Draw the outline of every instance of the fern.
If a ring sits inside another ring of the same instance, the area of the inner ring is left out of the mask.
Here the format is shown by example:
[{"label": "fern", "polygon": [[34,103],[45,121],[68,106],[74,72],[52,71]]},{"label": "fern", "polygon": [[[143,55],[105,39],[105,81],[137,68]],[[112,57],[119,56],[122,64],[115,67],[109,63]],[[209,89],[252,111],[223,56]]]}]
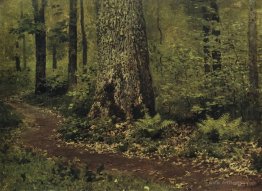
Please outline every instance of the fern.
[{"label": "fern", "polygon": [[164,129],[168,127],[173,124],[174,124],[174,122],[170,120],[163,120],[159,114],[158,114],[153,117],[151,117],[148,115],[145,116],[145,118],[138,120],[135,124],[136,128],[135,135],[137,136],[149,138],[153,139],[160,138]]},{"label": "fern", "polygon": [[241,134],[242,136],[244,132],[243,132],[241,118],[236,119],[232,120],[231,121],[230,116],[229,114],[225,114],[218,119],[214,119],[210,117],[206,117],[208,118],[202,122],[197,124],[198,127],[201,134],[204,135],[205,135],[210,138],[211,134],[217,133],[219,137],[219,139],[224,140],[230,140],[232,139],[241,137]]}]

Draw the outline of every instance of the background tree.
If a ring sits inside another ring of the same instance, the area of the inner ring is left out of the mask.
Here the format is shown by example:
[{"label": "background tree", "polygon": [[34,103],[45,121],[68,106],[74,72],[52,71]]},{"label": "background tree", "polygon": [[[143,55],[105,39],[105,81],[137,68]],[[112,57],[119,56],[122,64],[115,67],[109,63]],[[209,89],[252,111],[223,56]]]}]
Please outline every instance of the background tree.
[{"label": "background tree", "polygon": [[[163,44],[163,33],[161,27],[161,18],[160,11],[161,7],[160,0],[157,0],[157,28],[159,32],[159,46],[162,46]],[[163,70],[162,69],[163,65],[162,58],[163,60],[163,56],[160,50],[158,50],[159,56],[159,66],[161,74],[162,74]]]},{"label": "background tree", "polygon": [[[27,67],[27,58],[26,43],[26,38],[25,34],[22,34],[22,47],[23,63],[23,69],[26,69]],[[24,19],[24,5],[22,0],[21,3],[21,13],[20,18],[21,20]]]},{"label": "background tree", "polygon": [[81,25],[82,41],[82,58],[84,70],[84,72],[86,72],[87,60],[87,38],[85,28],[85,19],[84,8],[84,4],[83,0],[80,0],[80,8],[81,22],[80,20]]},{"label": "background tree", "polygon": [[20,55],[20,53],[19,40],[18,42],[18,39],[15,43],[15,59],[16,71],[21,71]]},{"label": "background tree", "polygon": [[258,72],[257,53],[258,55],[257,46],[257,23],[256,4],[256,0],[249,0],[249,14],[248,33],[249,53],[249,70],[250,90],[251,111],[251,117],[259,123],[260,123],[259,105],[259,77]]},{"label": "background tree", "polygon": [[76,72],[77,70],[77,0],[70,0],[69,11],[70,9],[69,18],[69,57],[68,74],[68,78],[69,86],[72,86],[76,84],[77,82]]},{"label": "background tree", "polygon": [[47,0],[40,0],[42,1],[36,0],[32,0],[32,3],[34,11],[34,21],[36,26],[35,37],[36,57],[36,63],[35,92],[37,94],[41,94],[45,92],[46,90],[46,38],[45,17],[45,9],[47,4]]},{"label": "background tree", "polygon": [[218,69],[221,69],[221,51],[219,50],[220,40],[220,32],[219,25],[220,21],[218,4],[217,4],[216,0],[209,0],[209,5],[204,5],[202,8],[204,22],[203,26],[204,40],[203,38],[204,44],[204,48],[203,46],[205,65],[205,71],[208,72],[210,71],[210,61],[212,64],[212,68],[214,71]]},{"label": "background tree", "polygon": [[89,115],[94,118],[101,117],[115,117],[121,120],[136,119],[144,116],[146,111],[147,112],[152,115],[155,113],[155,102],[151,76],[149,68],[149,59],[146,30],[146,26],[143,14],[142,2],[139,0],[125,0],[127,1],[118,0],[114,1],[110,0],[100,0],[98,33],[99,39],[98,50],[99,48],[99,63],[101,66],[97,82],[97,87],[95,101]]},{"label": "background tree", "polygon": [[64,50],[64,46],[63,46],[67,41],[68,43],[68,35],[66,31],[66,27],[67,27],[66,21],[60,21],[55,24],[55,26],[49,31],[48,40],[48,47],[51,51],[52,55],[52,68],[53,70],[57,69],[58,55],[59,57],[58,52],[60,52],[60,56]]}]

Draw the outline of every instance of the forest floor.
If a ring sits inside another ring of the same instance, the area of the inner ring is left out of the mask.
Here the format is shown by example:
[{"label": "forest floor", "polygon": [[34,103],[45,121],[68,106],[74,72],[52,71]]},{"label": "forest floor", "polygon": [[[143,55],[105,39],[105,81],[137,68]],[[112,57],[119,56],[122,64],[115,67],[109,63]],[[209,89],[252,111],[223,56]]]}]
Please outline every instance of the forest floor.
[{"label": "forest floor", "polygon": [[17,112],[23,116],[24,122],[26,124],[26,128],[22,130],[20,138],[24,147],[45,152],[51,157],[62,157],[68,160],[76,160],[87,165],[92,170],[96,170],[102,163],[105,167],[105,171],[112,173],[119,173],[126,175],[133,175],[148,180],[152,180],[156,182],[172,184],[176,187],[180,187],[184,190],[193,190],[226,191],[236,190],[241,191],[262,191],[262,184],[261,175],[248,176],[240,175],[226,176],[222,173],[212,173],[212,168],[206,164],[195,164],[192,159],[175,157],[165,161],[158,159],[127,158],[120,153],[95,153],[74,145],[70,145],[62,142],[57,137],[57,130],[63,122],[64,118],[60,115],[48,109],[30,105],[20,101],[9,101],[9,103]]}]

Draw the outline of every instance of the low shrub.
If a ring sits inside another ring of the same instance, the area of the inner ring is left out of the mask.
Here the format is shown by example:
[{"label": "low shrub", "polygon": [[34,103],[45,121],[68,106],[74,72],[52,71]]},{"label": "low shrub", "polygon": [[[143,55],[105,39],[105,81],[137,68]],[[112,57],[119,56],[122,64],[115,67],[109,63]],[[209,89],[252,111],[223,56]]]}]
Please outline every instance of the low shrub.
[{"label": "low shrub", "polygon": [[116,128],[115,127],[111,119],[107,118],[105,118],[90,120],[88,118],[84,118],[70,117],[65,122],[63,126],[59,129],[59,133],[61,133],[62,138],[66,140],[67,141],[81,141],[85,140],[91,143],[98,142],[104,142],[108,144],[111,144],[119,141],[116,140],[122,138],[120,136],[116,137],[112,137],[110,133],[112,131]]},{"label": "low shrub", "polygon": [[203,153],[210,156],[217,158],[223,158],[230,157],[234,155],[241,155],[241,151],[238,150],[238,146],[234,144],[237,141],[249,141],[251,136],[251,132],[250,127],[247,123],[243,123],[240,118],[238,119],[231,119],[229,114],[226,114],[217,119],[209,117],[205,120],[197,124],[197,130],[193,134],[189,142],[185,151],[184,155],[188,157],[196,157],[199,153]]},{"label": "low shrub", "polygon": [[0,152],[0,187],[2,191],[17,190],[70,190],[83,190],[94,191],[117,190],[125,190],[129,191],[134,190],[142,190],[146,187],[153,191],[167,191],[176,190],[170,187],[152,183],[151,182],[134,177],[130,177],[125,175],[111,175],[104,172],[100,165],[97,169],[96,172],[92,171],[86,166],[82,164],[67,161],[61,158],[50,158],[46,159],[46,157],[29,151],[22,150],[16,147],[12,147],[7,153]]},{"label": "low shrub", "polygon": [[252,164],[253,168],[257,170],[258,172],[262,172],[262,152],[260,151],[261,152],[256,152],[252,153]]},{"label": "low shrub", "polygon": [[164,138],[165,131],[173,124],[174,124],[174,122],[170,120],[163,120],[159,114],[158,114],[153,117],[151,117],[148,115],[145,116],[145,118],[139,120],[135,123],[135,127],[133,132],[132,135],[135,139],[140,140],[138,139],[148,138],[152,140],[156,140],[159,139]]},{"label": "low shrub", "polygon": [[79,117],[86,117],[88,113],[91,108],[93,102],[93,98],[95,93],[95,90],[94,71],[92,68],[90,68],[87,73],[84,73],[80,75],[78,75],[79,81],[78,85],[73,90],[69,91],[67,95],[71,97],[71,101],[68,108],[69,109],[71,113],[73,113]]},{"label": "low shrub", "polygon": [[206,117],[208,118],[202,122],[197,124],[198,128],[199,136],[204,139],[208,140],[214,143],[223,140],[233,140],[240,139],[245,136],[243,135],[246,133],[245,128],[247,127],[246,124],[242,123],[240,118],[232,120],[229,114],[225,114],[220,117],[221,118],[215,119],[210,117]]},{"label": "low shrub", "polygon": [[5,97],[12,96],[15,94],[20,94],[27,90],[28,89],[33,87],[33,80],[30,78],[32,77],[30,71],[31,70],[25,70],[21,72],[17,72],[12,69],[8,69],[4,70],[5,69],[1,70],[0,71],[0,90],[1,94],[0,97]]},{"label": "low shrub", "polygon": [[0,102],[0,130],[9,127],[14,127],[18,125],[21,121],[21,120],[18,115],[13,112],[12,109],[1,101]]},{"label": "low shrub", "polygon": [[59,130],[59,132],[66,141],[72,140],[73,141],[80,141],[86,139],[89,135],[89,129],[90,125],[88,121],[86,119],[71,117],[72,118],[68,118],[64,124]]},{"label": "low shrub", "polygon": [[53,76],[47,79],[46,86],[47,91],[48,95],[53,96],[65,95],[67,93],[68,89],[68,81],[63,78],[63,77],[59,75],[54,75],[56,76]]}]

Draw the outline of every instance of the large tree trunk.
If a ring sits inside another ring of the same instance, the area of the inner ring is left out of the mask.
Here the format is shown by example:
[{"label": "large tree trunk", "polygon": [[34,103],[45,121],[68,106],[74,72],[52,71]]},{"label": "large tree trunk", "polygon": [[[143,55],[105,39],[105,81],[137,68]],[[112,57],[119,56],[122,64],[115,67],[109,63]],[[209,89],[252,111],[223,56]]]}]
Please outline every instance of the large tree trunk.
[{"label": "large tree trunk", "polygon": [[128,120],[140,118],[144,116],[146,111],[147,112],[152,115],[155,113],[155,109],[154,94],[152,86],[152,80],[149,67],[149,59],[145,20],[144,19],[141,0],[100,0],[98,32],[99,40],[98,44],[100,69],[99,75],[97,81],[97,89],[94,103],[89,114],[92,118],[103,117],[115,117],[119,120]]},{"label": "large tree trunk", "polygon": [[[212,62],[212,67],[213,71],[220,69],[221,69],[221,52],[219,49],[220,43],[221,45],[220,38],[220,30],[218,26],[220,21],[218,6],[216,0],[209,0],[209,6],[205,6],[202,8],[203,18],[205,22],[203,26],[203,30],[204,36],[203,40],[204,44],[203,48],[204,54],[204,62],[205,72],[207,73],[211,71],[211,69],[210,65]],[[216,43],[214,47],[210,46],[211,39],[214,39],[215,43]]]},{"label": "large tree trunk", "polygon": [[69,87],[70,87],[74,86],[77,82],[76,71],[77,73],[77,0],[70,0],[70,9],[69,28],[69,58],[68,73],[68,77]]},{"label": "large tree trunk", "polygon": [[259,85],[259,77],[258,73],[257,56],[257,34],[256,13],[256,0],[249,0],[249,8],[250,6],[249,15],[249,28],[248,32],[249,52],[249,69],[250,89],[251,109],[251,117],[252,115],[254,120],[260,121],[259,112],[258,110],[259,106],[259,91],[258,93]]},{"label": "large tree trunk", "polygon": [[46,39],[45,18],[45,9],[47,2],[47,0],[41,0],[41,4],[39,9],[39,0],[32,0],[32,4],[34,9],[34,19],[35,23],[37,26],[37,31],[35,32],[35,36],[36,56],[36,74],[35,93],[37,94],[41,94],[45,92],[46,92]]},{"label": "large tree trunk", "polygon": [[82,41],[82,56],[83,62],[84,72],[86,72],[87,60],[87,40],[85,28],[85,22],[84,17],[85,19],[84,12],[84,5],[83,0],[80,0],[80,9],[81,15],[80,13],[81,17],[81,25]]}]

